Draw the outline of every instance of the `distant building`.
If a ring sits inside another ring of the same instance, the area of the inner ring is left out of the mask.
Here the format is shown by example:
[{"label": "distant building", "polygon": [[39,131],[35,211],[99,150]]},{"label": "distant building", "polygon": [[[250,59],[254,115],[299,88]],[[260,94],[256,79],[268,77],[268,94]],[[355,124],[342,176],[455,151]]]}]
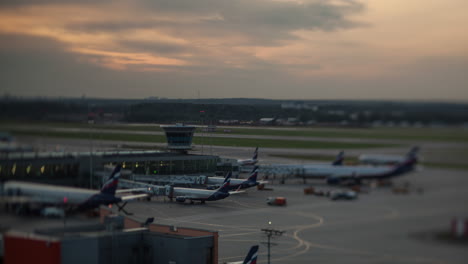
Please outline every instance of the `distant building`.
[{"label": "distant building", "polygon": [[281,108],[284,109],[307,109],[316,111],[320,108],[318,106],[311,104],[303,102],[286,102],[281,104]]}]

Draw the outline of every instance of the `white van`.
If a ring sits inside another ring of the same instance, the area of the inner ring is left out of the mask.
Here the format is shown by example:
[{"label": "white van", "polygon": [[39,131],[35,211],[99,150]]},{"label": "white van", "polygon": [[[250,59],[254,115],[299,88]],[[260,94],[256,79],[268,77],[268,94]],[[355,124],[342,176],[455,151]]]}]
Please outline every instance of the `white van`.
[{"label": "white van", "polygon": [[63,218],[65,215],[65,213],[63,209],[55,207],[46,207],[41,210],[41,215],[45,217],[52,217]]}]

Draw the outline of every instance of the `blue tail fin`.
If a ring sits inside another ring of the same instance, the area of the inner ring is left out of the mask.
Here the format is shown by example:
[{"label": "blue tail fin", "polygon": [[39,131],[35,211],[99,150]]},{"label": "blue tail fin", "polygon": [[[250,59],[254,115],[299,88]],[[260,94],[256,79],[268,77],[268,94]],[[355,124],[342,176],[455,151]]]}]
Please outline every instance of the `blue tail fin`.
[{"label": "blue tail fin", "polygon": [[419,151],[419,147],[418,146],[414,146],[414,148],[413,146],[409,152],[408,152],[406,156],[409,158],[413,158],[417,157]]},{"label": "blue tail fin", "polygon": [[253,245],[255,246],[252,246],[249,252],[243,262],[243,264],[256,264],[257,261],[258,251],[259,246],[257,245]]},{"label": "blue tail fin", "polygon": [[224,185],[229,179],[230,181],[231,175],[232,177],[232,172],[228,172],[227,176],[226,174],[224,181],[223,182]]},{"label": "blue tail fin", "polygon": [[118,182],[121,172],[121,168],[122,168],[121,164],[117,164],[109,178],[103,185],[101,189],[101,193],[115,195],[116,190],[118,186]]},{"label": "blue tail fin", "polygon": [[[219,192],[228,193],[230,189],[230,177],[226,177],[226,179],[222,186],[218,189]],[[230,175],[229,173],[228,175]]]},{"label": "blue tail fin", "polygon": [[257,146],[254,152],[253,159],[252,157],[253,160],[257,160],[258,156],[258,148]]},{"label": "blue tail fin", "polygon": [[406,172],[411,171],[413,170],[415,166],[418,162],[418,159],[416,155],[408,155],[405,160],[395,165],[393,172],[390,174],[395,175],[399,175]]},{"label": "blue tail fin", "polygon": [[340,151],[336,158],[332,164],[332,165],[336,166],[339,165],[343,165],[344,155],[344,151]]},{"label": "blue tail fin", "polygon": [[257,182],[258,168],[258,166],[255,166],[253,169],[252,173],[251,174],[248,178],[247,180],[249,181],[256,182]]}]

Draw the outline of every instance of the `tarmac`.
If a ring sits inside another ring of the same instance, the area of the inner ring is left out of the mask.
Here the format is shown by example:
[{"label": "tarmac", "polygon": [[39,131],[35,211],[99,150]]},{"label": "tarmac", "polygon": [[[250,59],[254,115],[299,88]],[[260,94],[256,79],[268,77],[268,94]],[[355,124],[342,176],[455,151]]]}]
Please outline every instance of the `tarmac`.
[{"label": "tarmac", "polygon": [[[328,198],[311,195],[304,195],[303,188],[313,185],[323,189],[333,189],[319,181],[309,181],[304,185],[300,179],[288,178],[285,184],[281,184],[276,180],[267,186],[274,190],[261,191],[254,189],[248,190],[246,194],[233,195],[223,200],[192,205],[187,202],[183,204],[168,201],[166,197],[155,197],[150,201],[141,201],[129,203],[125,209],[143,221],[149,217],[154,217],[156,223],[213,230],[219,232],[219,263],[242,260],[252,245],[260,244],[258,263],[267,263],[267,239],[260,229],[269,228],[286,232],[272,239],[271,256],[271,263],[466,263],[468,252],[466,244],[460,244],[436,238],[439,232],[450,232],[450,222],[455,217],[463,217],[468,220],[468,194],[467,190],[468,182],[467,172],[462,170],[423,168],[394,180],[394,186],[409,182],[411,188],[409,194],[394,194],[391,187],[368,188],[369,193],[361,193],[356,201],[333,201]],[[25,219],[17,222],[16,217],[1,215],[0,226],[27,230],[65,224],[61,220]],[[250,148],[218,147],[211,147],[204,146],[204,153],[239,158],[249,158],[254,150]],[[268,156],[275,150],[260,149],[261,164],[282,163],[302,163],[306,162]],[[76,146],[82,145],[82,140],[49,139],[41,142],[45,148],[51,148],[59,143],[76,142]],[[266,198],[279,196],[287,198],[287,205],[283,207],[266,205]],[[71,218],[66,224],[79,223],[88,220]],[[103,145],[94,145],[95,149],[108,147]],[[415,191],[422,188],[423,192]],[[377,150],[372,152],[383,153]]]},{"label": "tarmac", "polygon": [[[404,182],[410,182],[413,187],[408,194],[394,194],[391,187],[371,188],[367,194],[360,194],[358,200],[348,201],[333,201],[326,197],[304,195],[303,188],[310,185],[296,184],[297,180],[289,180],[293,183],[271,185],[274,190],[266,191],[250,190],[245,194],[231,196],[223,200],[201,204],[195,204],[170,202],[165,198],[156,198],[150,202],[140,202],[127,205],[127,209],[143,220],[149,217],[155,217],[155,222],[164,224],[218,230],[220,263],[243,259],[251,246],[255,244],[260,244],[258,263],[266,263],[267,257],[266,237],[260,229],[269,228],[286,232],[281,236],[272,238],[275,245],[271,247],[271,263],[466,263],[468,252],[466,246],[436,239],[436,234],[444,231],[449,232],[452,218],[458,216],[468,216],[466,204],[468,197],[466,190],[468,179],[465,172],[440,170],[431,169],[413,173],[395,180],[394,184],[400,185]],[[270,206],[266,204],[266,198],[272,196],[287,197],[287,206]],[[416,191],[416,187],[424,189],[423,193]]]}]

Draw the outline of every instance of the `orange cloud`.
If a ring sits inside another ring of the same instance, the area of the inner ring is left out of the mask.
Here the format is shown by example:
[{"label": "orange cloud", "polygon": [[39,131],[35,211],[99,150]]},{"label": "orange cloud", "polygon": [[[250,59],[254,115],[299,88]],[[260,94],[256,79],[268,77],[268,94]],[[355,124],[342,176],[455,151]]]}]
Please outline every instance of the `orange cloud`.
[{"label": "orange cloud", "polygon": [[[18,9],[0,10],[0,33],[9,34],[22,34],[50,38],[65,44],[64,50],[81,55],[87,55],[84,59],[90,62],[115,70],[131,70],[131,65],[141,65],[178,66],[190,64],[185,60],[149,53],[131,51],[120,45],[118,41],[125,40],[142,42],[175,44],[182,45],[187,44],[187,40],[170,36],[158,31],[141,29],[128,32],[98,31],[90,32],[75,30],[69,25],[86,22],[100,22],[119,21],[128,17],[128,13],[114,12],[103,12],[94,8],[89,8],[65,5],[66,6],[34,6]],[[161,19],[168,19],[163,17]]]}]

